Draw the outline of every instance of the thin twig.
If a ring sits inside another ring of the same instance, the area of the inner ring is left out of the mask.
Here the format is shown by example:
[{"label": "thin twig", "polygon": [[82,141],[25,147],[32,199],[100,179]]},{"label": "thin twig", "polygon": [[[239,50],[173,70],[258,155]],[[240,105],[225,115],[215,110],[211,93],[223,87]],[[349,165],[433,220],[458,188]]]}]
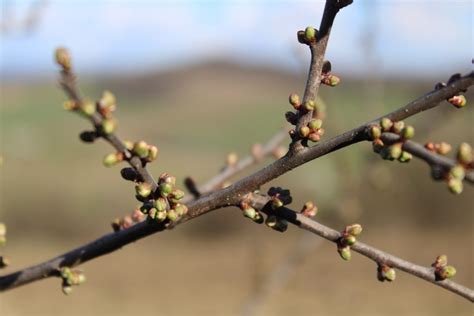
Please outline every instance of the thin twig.
[{"label": "thin twig", "polygon": [[[448,279],[442,280],[436,280],[434,268],[428,267],[420,266],[400,258],[358,241],[350,247],[353,250],[371,259],[379,264],[385,264],[393,268],[395,268],[434,284],[450,291],[474,302],[474,290],[468,288]],[[287,220],[298,227],[311,232],[332,242],[337,243],[341,237],[341,233],[333,229],[323,225],[303,215],[285,207],[280,208],[276,211],[272,211],[270,207],[265,207],[271,199],[267,196],[261,195],[253,195],[253,207],[268,213],[278,212],[278,216]]]}]

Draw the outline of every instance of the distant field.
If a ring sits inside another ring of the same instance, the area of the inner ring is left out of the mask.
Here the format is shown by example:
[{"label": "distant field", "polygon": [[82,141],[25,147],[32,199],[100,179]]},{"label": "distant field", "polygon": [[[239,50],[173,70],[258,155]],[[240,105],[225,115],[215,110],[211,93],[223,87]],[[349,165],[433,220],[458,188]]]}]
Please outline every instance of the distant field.
[{"label": "distant field", "polygon": [[[267,273],[304,233],[294,230],[282,235],[246,221],[234,210],[228,209],[196,220],[172,231],[152,237],[84,266],[89,282],[66,299],[61,296],[59,280],[49,280],[5,294],[0,300],[2,315],[126,315],[131,313],[173,315],[236,315]],[[48,258],[110,230],[109,221],[130,211],[139,203],[133,199],[133,184],[120,180],[119,167],[108,169],[101,166],[102,157],[111,150],[106,144],[88,145],[79,142],[78,134],[90,125],[62,109],[63,95],[54,82],[1,83],[0,152],[6,161],[0,172],[0,219],[9,225],[8,252],[14,264],[8,271]],[[121,79],[78,77],[82,90],[91,99],[98,99],[103,89],[111,89],[118,97],[119,135],[131,140],[143,139],[160,147],[160,159],[150,166],[155,175],[165,171],[176,175],[180,181],[189,174],[201,183],[220,170],[227,152],[234,150],[245,156],[253,142],[263,142],[285,124],[284,112],[290,109],[286,98],[292,90],[302,94],[305,75],[293,75],[269,69],[251,69],[223,63],[210,63],[176,71]],[[372,153],[370,144],[359,144],[299,168],[270,184],[291,188],[296,207],[313,198],[321,209],[318,219],[340,230],[350,222],[359,222],[368,228],[361,239],[420,264],[428,264],[440,252],[447,253],[459,272],[458,281],[474,288],[472,237],[473,188],[467,186],[465,195],[454,197],[448,193],[445,185],[431,181],[427,166],[417,160],[405,165],[383,161]],[[323,314],[380,315],[381,308],[393,315],[470,315],[471,306],[449,293],[402,274],[394,284],[381,284],[375,280],[375,267],[359,256],[349,264],[340,260],[333,245],[324,243],[307,257],[281,292],[274,294],[262,312],[267,315],[311,315],[315,310]],[[402,106],[432,88],[436,80],[416,84],[385,81],[371,87],[365,80],[346,80],[337,88],[323,88],[321,93],[328,107],[325,139]],[[417,141],[473,142],[473,106],[458,111],[447,104],[408,121],[417,127]],[[467,100],[474,100],[471,91]]]}]

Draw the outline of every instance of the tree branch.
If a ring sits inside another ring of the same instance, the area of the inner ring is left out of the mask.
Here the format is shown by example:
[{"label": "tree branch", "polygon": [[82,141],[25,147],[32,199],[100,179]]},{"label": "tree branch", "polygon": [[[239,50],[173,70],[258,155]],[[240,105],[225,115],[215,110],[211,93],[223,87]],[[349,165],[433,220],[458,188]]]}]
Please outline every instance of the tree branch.
[{"label": "tree branch", "polygon": [[[468,288],[453,281],[447,279],[443,280],[437,280],[435,273],[434,268],[421,266],[410,262],[358,241],[350,249],[359,253],[379,264],[385,264],[393,268],[395,268],[434,284],[474,302],[474,290]],[[341,233],[333,229],[323,225],[303,215],[285,207],[280,208],[274,212],[268,204],[270,197],[261,195],[253,195],[252,204],[254,208],[259,209],[268,214],[276,214],[302,229],[306,230],[332,242],[337,243],[341,237]]]},{"label": "tree branch", "polygon": [[[246,193],[253,191],[273,179],[305,163],[334,151],[367,139],[367,129],[381,118],[377,118],[356,128],[310,148],[306,148],[294,155],[284,157],[226,188],[204,195],[188,204],[189,213],[179,222],[182,223],[216,209],[232,205],[237,205]],[[165,224],[145,221],[118,232],[106,234],[98,239],[43,263],[0,277],[0,291],[12,289],[42,279],[58,275],[58,268],[66,266],[72,267],[117,250],[130,243],[157,232],[165,230]],[[447,86],[429,93],[391,113],[383,116],[395,121],[402,120],[421,112],[435,107],[441,102],[474,84],[474,72],[469,75],[456,79]],[[376,257],[372,253],[372,248],[359,243],[356,248],[368,256]],[[337,238],[334,232],[324,229],[320,229],[321,235],[333,239]],[[399,270],[410,271],[410,266],[399,261]],[[450,286],[453,282],[444,280],[435,284],[443,286]],[[307,224],[306,220],[296,218],[304,225]],[[428,277],[427,270],[420,275]]]}]

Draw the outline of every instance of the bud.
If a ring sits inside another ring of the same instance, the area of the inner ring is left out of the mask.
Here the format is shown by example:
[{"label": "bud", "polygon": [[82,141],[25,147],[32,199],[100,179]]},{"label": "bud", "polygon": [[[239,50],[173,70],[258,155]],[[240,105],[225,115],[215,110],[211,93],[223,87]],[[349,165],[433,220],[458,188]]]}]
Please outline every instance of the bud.
[{"label": "bud", "polygon": [[289,103],[297,110],[301,107],[301,103],[300,98],[297,94],[293,93],[289,95]]},{"label": "bud", "polygon": [[405,127],[405,123],[402,121],[396,121],[398,122],[394,122],[392,127],[392,131],[397,134],[400,134],[404,128]]},{"label": "bud", "polygon": [[363,230],[361,225],[359,224],[351,224],[353,225],[346,226],[345,231],[349,234],[353,236],[357,236],[361,234],[362,230]]},{"label": "bud", "polygon": [[247,208],[243,209],[243,214],[244,216],[249,218],[252,219],[256,218],[256,215],[257,213],[255,209],[251,207],[245,207]]},{"label": "bud", "polygon": [[176,222],[179,218],[178,213],[173,209],[167,211],[167,218],[172,222]]},{"label": "bud", "polygon": [[96,109],[96,107],[94,103],[88,100],[85,101],[84,100],[80,106],[80,109],[83,114],[87,116],[91,116],[95,113]]},{"label": "bud", "polygon": [[167,212],[165,211],[158,211],[155,216],[155,221],[156,219],[159,223],[160,222],[164,221],[167,217]]},{"label": "bud", "polygon": [[315,106],[315,102],[312,100],[310,100],[304,103],[304,109],[309,112],[314,110]]},{"label": "bud", "polygon": [[176,178],[173,176],[165,172],[159,176],[159,183],[166,183],[170,184],[174,186],[176,183]]},{"label": "bud", "polygon": [[391,282],[395,280],[396,278],[396,271],[392,268],[386,265],[382,265],[380,269],[381,276],[383,279],[384,280]]},{"label": "bud", "polygon": [[411,153],[404,151],[402,151],[402,152],[399,158],[398,157],[399,162],[403,163],[407,163],[407,162],[411,161],[411,160],[413,157]]},{"label": "bud", "polygon": [[341,241],[343,245],[351,246],[355,244],[356,242],[356,237],[352,235],[348,234],[343,234],[342,240]]},{"label": "bud", "polygon": [[183,204],[178,204],[175,206],[175,210],[180,217],[186,214],[187,214],[188,210],[187,206]]},{"label": "bud", "polygon": [[459,165],[452,167],[449,173],[450,177],[451,177],[458,180],[463,180],[465,176],[465,172],[464,168],[460,165]]},{"label": "bud", "polygon": [[64,285],[63,284],[62,289],[63,294],[67,295],[71,294],[73,290],[72,286],[68,285]]},{"label": "bud", "polygon": [[174,186],[172,184],[164,182],[159,185],[159,189],[161,194],[163,197],[167,197],[173,190]]},{"label": "bud", "polygon": [[343,260],[349,261],[351,258],[351,251],[349,246],[344,246],[346,247],[338,247],[338,249],[337,249],[340,256]]},{"label": "bud", "polygon": [[158,199],[154,201],[154,205],[159,212],[165,211],[167,207],[167,203],[166,199],[162,198],[158,198]]},{"label": "bud", "polygon": [[452,266],[445,266],[436,271],[438,272],[437,275],[439,278],[439,279],[443,280],[454,277],[456,273],[456,269]]},{"label": "bud", "polygon": [[321,138],[321,134],[320,134],[316,132],[313,132],[308,135],[308,139],[313,142],[318,142]]},{"label": "bud", "polygon": [[313,119],[308,123],[308,127],[313,131],[314,131],[321,128],[323,123],[321,119]]},{"label": "bud", "polygon": [[105,156],[103,160],[103,165],[106,167],[111,167],[117,164],[123,160],[123,155],[120,153],[110,153]]},{"label": "bud", "polygon": [[147,159],[148,161],[152,161],[156,160],[158,155],[159,149],[155,146],[149,146],[149,153]]},{"label": "bud", "polygon": [[305,38],[307,42],[312,43],[316,41],[316,37],[317,33],[316,29],[310,26],[307,26],[305,30]]},{"label": "bud", "polygon": [[132,151],[133,147],[134,147],[134,143],[130,141],[127,140],[123,142],[123,145],[128,149],[126,150]]},{"label": "bud", "polygon": [[428,142],[423,146],[428,150],[434,152],[436,152],[436,145],[432,142]]},{"label": "bud", "polygon": [[280,208],[284,206],[284,205],[283,201],[276,197],[272,197],[272,203],[271,205],[273,210]]},{"label": "bud", "polygon": [[173,189],[171,193],[170,192],[170,197],[172,201],[172,202],[176,203],[184,197],[185,193],[181,190],[177,189]]},{"label": "bud", "polygon": [[135,143],[132,149],[133,153],[137,155],[140,158],[144,158],[148,157],[149,153],[149,148],[148,144],[144,141],[139,141]]},{"label": "bud", "polygon": [[460,144],[458,149],[457,156],[457,160],[462,164],[468,164],[472,162],[473,160],[473,155],[472,148],[469,144],[465,142]]},{"label": "bud", "polygon": [[128,167],[127,168],[123,168],[121,171],[121,175],[123,179],[130,181],[137,181],[139,178],[140,177],[138,173],[135,169]]},{"label": "bud", "polygon": [[453,178],[452,178],[448,180],[448,187],[451,192],[455,194],[461,194],[463,190],[463,184],[461,180]]},{"label": "bud", "polygon": [[115,120],[111,119],[104,119],[102,122],[102,131],[106,134],[112,134],[115,130],[117,125]]},{"label": "bud", "polygon": [[456,95],[458,96],[454,96],[449,99],[448,98],[448,103],[449,102],[457,108],[461,108],[465,106],[467,102],[467,101],[464,95]]},{"label": "bud", "polygon": [[297,38],[299,43],[303,44],[307,44],[305,36],[305,31],[299,30],[297,33]]},{"label": "bud", "polygon": [[67,49],[63,47],[60,47],[56,49],[55,54],[55,59],[56,63],[60,65],[65,71],[70,71],[72,66],[70,53]]},{"label": "bud", "polygon": [[382,140],[379,138],[377,138],[372,142],[373,150],[376,153],[381,153],[382,149],[384,148],[384,144]]},{"label": "bud", "polygon": [[437,153],[441,155],[445,155],[449,153],[451,151],[452,147],[451,145],[445,142],[441,142],[435,146]]},{"label": "bud", "polygon": [[310,130],[309,127],[305,126],[303,126],[299,129],[299,133],[300,137],[305,138],[310,134]]},{"label": "bud", "polygon": [[415,130],[413,126],[407,125],[409,126],[404,127],[401,133],[401,136],[405,139],[409,139],[413,138],[415,134]]},{"label": "bud", "polygon": [[381,131],[380,126],[376,125],[374,125],[370,127],[369,134],[370,139],[373,140],[380,138],[381,134]]},{"label": "bud", "polygon": [[296,125],[297,123],[297,115],[294,113],[290,111],[289,111],[285,113],[285,117],[288,123],[293,124],[291,125]]},{"label": "bud", "polygon": [[337,86],[340,82],[342,80],[338,77],[332,74],[330,74],[328,75],[323,77],[321,82],[326,85],[333,87]]},{"label": "bud", "polygon": [[111,92],[107,90],[105,91],[104,91],[100,100],[99,99],[99,103],[100,107],[105,108],[106,108],[110,111],[114,111],[116,107],[116,100],[115,95]]},{"label": "bud", "polygon": [[79,136],[82,141],[86,143],[93,143],[98,136],[96,132],[94,131],[83,131]]},{"label": "bud", "polygon": [[318,209],[314,204],[312,201],[309,201],[305,203],[301,211],[301,214],[307,217],[313,217],[317,215]]},{"label": "bud", "polygon": [[229,167],[233,167],[237,164],[238,160],[238,157],[236,153],[234,152],[232,152],[228,154],[226,158],[226,165]]},{"label": "bud", "polygon": [[389,156],[392,160],[400,158],[400,157],[402,153],[402,147],[400,143],[396,143],[398,144],[394,144],[388,147],[388,152]]},{"label": "bud", "polygon": [[391,131],[390,130],[393,125],[393,122],[388,118],[382,118],[380,122],[380,125],[384,133],[385,132]]},{"label": "bud", "polygon": [[434,263],[431,265],[434,267],[442,267],[447,265],[448,259],[446,255],[438,255]]},{"label": "bud", "polygon": [[139,184],[135,187],[137,195],[138,195],[145,198],[149,196],[151,194],[152,188],[150,184],[144,182]]},{"label": "bud", "polygon": [[63,108],[66,110],[73,111],[71,110],[76,110],[78,108],[78,104],[73,100],[68,100],[63,103]]}]

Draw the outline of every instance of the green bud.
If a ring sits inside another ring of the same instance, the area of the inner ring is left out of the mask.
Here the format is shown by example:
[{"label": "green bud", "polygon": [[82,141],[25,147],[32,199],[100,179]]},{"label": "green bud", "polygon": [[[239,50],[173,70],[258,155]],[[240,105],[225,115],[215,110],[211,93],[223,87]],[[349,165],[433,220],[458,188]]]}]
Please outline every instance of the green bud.
[{"label": "green bud", "polygon": [[456,273],[456,269],[452,266],[443,266],[439,271],[438,275],[441,280],[442,280],[454,277]]},{"label": "green bud", "polygon": [[359,224],[354,224],[347,226],[345,230],[347,233],[353,236],[357,236],[360,235],[363,229],[361,225]]},{"label": "green bud", "polygon": [[78,106],[76,102],[73,100],[68,100],[63,103],[63,107],[64,109],[69,111],[76,110]]},{"label": "green bud", "polygon": [[458,150],[457,155],[457,159],[460,163],[464,164],[468,164],[472,162],[473,160],[473,153],[472,148],[469,144],[464,142],[460,144]]},{"label": "green bud", "polygon": [[452,178],[448,180],[448,187],[450,191],[454,194],[461,194],[463,190],[463,184],[461,180],[453,178]]},{"label": "green bud", "polygon": [[280,208],[285,205],[284,204],[279,198],[272,198],[272,205],[271,203],[272,209],[276,209]]},{"label": "green bud", "polygon": [[107,90],[105,91],[104,91],[101,98],[99,102],[100,106],[104,108],[108,108],[112,110],[115,109],[116,104],[116,100],[115,95],[111,92]]},{"label": "green bud", "polygon": [[316,40],[316,36],[317,32],[316,29],[310,26],[307,26],[305,30],[305,38],[307,42],[315,42]]},{"label": "green bud", "polygon": [[400,143],[396,143],[398,144],[394,144],[388,147],[388,153],[390,157],[392,160],[400,158],[400,157],[402,153],[402,147]]},{"label": "green bud", "polygon": [[148,210],[148,216],[152,219],[156,219],[156,216],[158,212],[156,208],[152,208]]},{"label": "green bud", "polygon": [[66,279],[70,278],[70,277],[72,274],[72,270],[68,267],[62,267],[60,270],[60,272],[61,278]]},{"label": "green bud", "polygon": [[398,122],[394,122],[392,127],[392,131],[397,134],[400,134],[404,128],[405,127],[405,123],[402,121],[396,121]]},{"label": "green bud", "polygon": [[159,222],[160,222],[164,221],[167,217],[167,212],[165,211],[158,211],[155,216],[155,219]]},{"label": "green bud", "polygon": [[404,151],[403,150],[399,158],[398,159],[400,162],[405,163],[409,162],[413,157],[411,153]]},{"label": "green bud", "polygon": [[381,130],[379,126],[378,125],[374,125],[370,127],[369,133],[370,139],[374,140],[380,138],[381,134]]},{"label": "green bud", "polygon": [[132,150],[138,157],[143,158],[147,158],[149,154],[149,148],[148,144],[144,141],[139,141],[135,143]]},{"label": "green bud", "polygon": [[135,188],[137,194],[142,197],[147,197],[151,194],[152,190],[152,188],[150,184],[144,182],[144,183],[137,184]]},{"label": "green bud", "polygon": [[440,267],[445,266],[447,265],[448,259],[446,255],[439,255],[436,259],[434,263],[433,264],[434,267]]},{"label": "green bud", "polygon": [[404,127],[401,133],[401,136],[405,139],[409,139],[413,138],[415,134],[415,130],[413,126],[407,125],[409,126]]},{"label": "green bud", "polygon": [[298,110],[299,109],[301,105],[300,98],[297,94],[293,93],[289,95],[289,102],[294,108]]},{"label": "green bud", "polygon": [[313,119],[309,122],[308,126],[312,131],[316,130],[322,127],[323,121],[320,119]]},{"label": "green bud", "polygon": [[188,210],[187,206],[183,204],[178,204],[175,206],[175,210],[180,217],[186,214],[187,214]]},{"label": "green bud", "polygon": [[163,198],[159,198],[154,202],[156,209],[160,212],[165,211],[167,207],[167,201]]},{"label": "green bud", "polygon": [[96,109],[96,107],[94,103],[88,100],[85,100],[80,106],[80,108],[83,114],[87,116],[91,116],[95,113]]},{"label": "green bud", "polygon": [[256,216],[257,212],[254,208],[250,207],[248,207],[243,210],[243,214],[246,218],[247,217],[251,219],[254,219]]},{"label": "green bud", "polygon": [[384,132],[388,132],[391,128],[393,126],[393,122],[388,118],[382,118],[380,122],[380,125],[383,131]]},{"label": "green bud", "polygon": [[103,165],[106,167],[111,167],[117,164],[122,161],[122,155],[119,153],[110,153],[105,156],[103,160]]},{"label": "green bud", "polygon": [[385,267],[382,267],[382,275],[384,279],[390,282],[394,281],[396,278],[396,272],[394,269],[387,266],[383,266]]},{"label": "green bud", "polygon": [[306,126],[302,126],[299,130],[299,134],[302,138],[306,138],[310,133],[310,128]]},{"label": "green bud", "polygon": [[185,194],[182,190],[176,189],[174,189],[171,193],[171,197],[172,195],[173,199],[177,200],[181,200],[185,195]]},{"label": "green bud", "polygon": [[81,285],[81,284],[85,283],[86,279],[85,275],[82,273],[81,273],[77,275],[76,283],[77,285]]},{"label": "green bud", "polygon": [[112,119],[104,119],[102,122],[102,129],[105,134],[111,134],[115,131],[116,127],[116,121]]},{"label": "green bud", "polygon": [[314,110],[315,106],[315,102],[312,100],[310,100],[304,103],[304,109],[309,112],[310,111]]},{"label": "green bud", "polygon": [[168,183],[161,183],[159,186],[160,191],[161,195],[165,197],[169,195],[173,190],[173,185]]},{"label": "green bud", "polygon": [[167,211],[167,218],[172,222],[176,222],[179,218],[178,213],[173,209]]},{"label": "green bud", "polygon": [[351,235],[345,235],[343,238],[343,244],[348,245],[346,246],[351,246],[355,244],[356,242],[357,241],[355,236]]},{"label": "green bud", "polygon": [[161,183],[165,183],[172,184],[174,186],[176,183],[176,178],[173,176],[172,176],[167,173],[162,173],[159,178],[159,182]]},{"label": "green bud", "polygon": [[123,142],[125,147],[130,151],[132,151],[134,146],[134,143],[130,141],[127,141],[127,140]]},{"label": "green bud", "polygon": [[338,252],[340,256],[343,260],[349,261],[351,258],[351,251],[349,246],[345,246],[347,247],[338,247]]},{"label": "green bud", "polygon": [[455,179],[459,180],[463,180],[465,176],[465,171],[463,167],[464,166],[458,165],[451,168],[450,172],[450,176]]},{"label": "green bud", "polygon": [[324,83],[332,87],[334,87],[338,85],[340,83],[341,79],[337,76],[331,74],[331,75],[328,76],[326,81]]}]

